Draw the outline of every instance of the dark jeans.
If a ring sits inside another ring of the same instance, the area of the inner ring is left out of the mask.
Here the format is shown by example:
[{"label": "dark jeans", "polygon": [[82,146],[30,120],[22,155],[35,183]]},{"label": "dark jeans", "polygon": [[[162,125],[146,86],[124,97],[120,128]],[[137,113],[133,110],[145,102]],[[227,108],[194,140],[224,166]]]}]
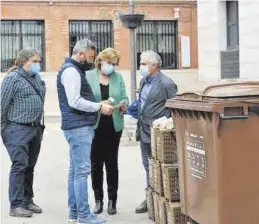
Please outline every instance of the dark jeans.
[{"label": "dark jeans", "polygon": [[141,153],[142,159],[142,163],[144,167],[146,174],[146,180],[147,188],[151,187],[150,186],[149,173],[149,160],[148,160],[151,156],[151,143],[143,143],[141,140],[140,143]]},{"label": "dark jeans", "polygon": [[36,164],[40,150],[42,137],[42,131],[40,126],[35,127],[31,127],[17,124],[8,124],[6,128],[1,132],[2,136],[3,142],[6,147],[12,163],[9,179],[9,199],[11,204],[11,208],[21,207],[19,206],[25,207],[31,202],[34,195],[33,190],[33,178],[34,168]]},{"label": "dark jeans", "polygon": [[123,132],[107,131],[105,132],[97,131],[96,130],[92,145],[91,160],[91,169],[92,187],[94,191],[95,200],[103,200],[103,166],[105,163],[107,180],[108,192],[108,196],[109,200],[117,201],[118,181],[118,150],[121,136]]}]

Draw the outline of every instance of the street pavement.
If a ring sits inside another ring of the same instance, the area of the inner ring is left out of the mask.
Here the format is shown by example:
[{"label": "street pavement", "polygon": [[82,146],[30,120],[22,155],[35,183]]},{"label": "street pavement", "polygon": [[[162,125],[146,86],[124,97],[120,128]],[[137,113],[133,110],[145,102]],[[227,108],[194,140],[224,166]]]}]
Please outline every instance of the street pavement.
[{"label": "street pavement", "polygon": [[[62,224],[67,223],[67,177],[69,161],[68,153],[69,151],[68,146],[60,129],[58,122],[52,122],[47,125],[43,139],[41,153],[35,169],[35,175],[34,190],[35,196],[34,201],[43,208],[43,213],[26,219],[9,217],[8,184],[8,177],[11,164],[7,153],[1,142],[1,223],[6,224]],[[108,216],[106,211],[107,203],[107,194],[105,194],[105,204],[104,211],[101,217],[107,219],[109,224],[132,224],[136,223],[143,224],[149,224],[153,222],[147,218],[147,214],[136,215],[134,212],[135,207],[144,199],[145,194],[144,190],[145,186],[145,180],[144,171],[141,162],[140,150],[138,144],[124,144],[127,138],[123,138],[119,153],[119,161],[120,181],[118,201],[118,214],[113,216]],[[91,187],[91,179],[89,176],[89,192],[90,196],[89,200],[91,208],[93,208],[94,203],[93,193]],[[107,189],[105,184],[104,188]]]}]

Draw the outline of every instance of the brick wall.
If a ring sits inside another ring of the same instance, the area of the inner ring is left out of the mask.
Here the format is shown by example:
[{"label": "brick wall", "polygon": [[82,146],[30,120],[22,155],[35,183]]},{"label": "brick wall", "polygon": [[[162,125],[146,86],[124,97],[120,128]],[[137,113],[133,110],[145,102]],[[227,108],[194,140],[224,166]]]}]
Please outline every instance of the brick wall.
[{"label": "brick wall", "polygon": [[[64,57],[69,55],[69,37],[68,30],[69,20],[113,20],[114,26],[114,47],[121,51],[122,57],[120,64],[121,69],[127,69],[130,67],[129,46],[129,31],[122,26],[117,16],[119,12],[125,12],[129,9],[126,3],[120,4],[115,4],[103,3],[103,4],[71,1],[69,2],[61,1],[45,2],[41,1],[37,2],[9,1],[2,1],[1,15],[2,19],[41,20],[45,20],[45,36],[46,58],[46,71],[56,71],[60,66],[64,59]],[[144,13],[147,20],[172,20],[176,19],[174,13],[174,8],[179,8],[179,13],[178,26],[179,30],[178,35],[178,60],[180,60],[180,35],[185,35],[190,36],[191,42],[191,68],[197,68],[198,64],[197,55],[197,19],[196,4],[193,2],[187,3],[181,2],[170,3],[170,1],[165,2],[161,0],[161,4],[157,1],[157,3],[136,3],[136,12]]]}]

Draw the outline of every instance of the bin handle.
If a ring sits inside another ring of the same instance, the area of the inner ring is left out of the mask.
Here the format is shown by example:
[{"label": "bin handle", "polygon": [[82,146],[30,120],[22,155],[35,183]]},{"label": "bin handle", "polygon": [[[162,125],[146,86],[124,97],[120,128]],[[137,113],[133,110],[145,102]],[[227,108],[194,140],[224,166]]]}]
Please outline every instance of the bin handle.
[{"label": "bin handle", "polygon": [[248,119],[248,106],[241,107],[243,108],[243,114],[239,115],[225,115],[224,113],[224,109],[223,112],[220,113],[220,118],[223,120],[227,120],[242,119]]},{"label": "bin handle", "polygon": [[220,113],[220,118],[223,120],[227,120],[242,119],[248,119],[248,114],[240,115],[229,115],[225,116],[224,113]]},{"label": "bin handle", "polygon": [[216,88],[230,86],[241,85],[245,85],[258,86],[259,84],[259,82],[254,82],[256,81],[251,82],[251,81],[249,82],[238,82],[232,83],[218,84],[210,86],[209,86],[203,91],[203,95],[205,95],[208,91],[213,89]]}]

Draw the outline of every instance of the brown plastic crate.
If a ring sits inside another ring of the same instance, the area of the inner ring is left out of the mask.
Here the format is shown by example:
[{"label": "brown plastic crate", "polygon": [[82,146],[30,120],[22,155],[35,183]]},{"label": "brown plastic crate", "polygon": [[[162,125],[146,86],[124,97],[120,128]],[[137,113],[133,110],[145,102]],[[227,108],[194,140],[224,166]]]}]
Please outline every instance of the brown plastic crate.
[{"label": "brown plastic crate", "polygon": [[146,189],[147,201],[148,211],[148,215],[149,219],[153,220],[154,222],[155,220],[154,206],[153,195],[153,190],[151,188],[147,188],[149,189]]},{"label": "brown plastic crate", "polygon": [[166,199],[164,197],[158,196],[157,201],[158,199],[159,211],[159,222],[156,223],[163,224],[167,224],[167,220],[166,205]]},{"label": "brown plastic crate", "polygon": [[159,219],[160,221],[159,216],[159,207],[158,198],[158,194],[156,192],[152,192],[153,197],[154,207],[155,220],[156,224],[159,224]]},{"label": "brown plastic crate", "polygon": [[162,164],[162,168],[163,184],[164,194],[167,200],[174,202],[176,202],[180,201],[180,190],[179,181],[178,164]]},{"label": "brown plastic crate", "polygon": [[156,138],[158,137],[156,137],[158,130],[158,129],[151,127],[151,154],[154,159],[157,159],[157,147]]},{"label": "brown plastic crate", "polygon": [[161,130],[157,129],[156,132],[156,136],[157,152],[157,156],[158,160],[162,163],[173,163],[177,162],[177,150],[176,139],[175,130]]},{"label": "brown plastic crate", "polygon": [[163,185],[162,171],[161,167],[161,163],[159,161],[155,161],[154,163],[155,165],[154,170],[155,168],[155,173],[154,171],[155,176],[154,181],[155,179],[155,190],[158,194],[162,195],[164,194]]},{"label": "brown plastic crate", "polygon": [[149,179],[150,185],[152,189],[155,189],[155,170],[156,166],[155,162],[156,163],[154,159],[150,158],[149,159]]},{"label": "brown plastic crate", "polygon": [[186,216],[182,213],[181,212],[181,207],[179,202],[168,202],[166,203],[167,217],[167,223],[170,224],[187,224]]}]

